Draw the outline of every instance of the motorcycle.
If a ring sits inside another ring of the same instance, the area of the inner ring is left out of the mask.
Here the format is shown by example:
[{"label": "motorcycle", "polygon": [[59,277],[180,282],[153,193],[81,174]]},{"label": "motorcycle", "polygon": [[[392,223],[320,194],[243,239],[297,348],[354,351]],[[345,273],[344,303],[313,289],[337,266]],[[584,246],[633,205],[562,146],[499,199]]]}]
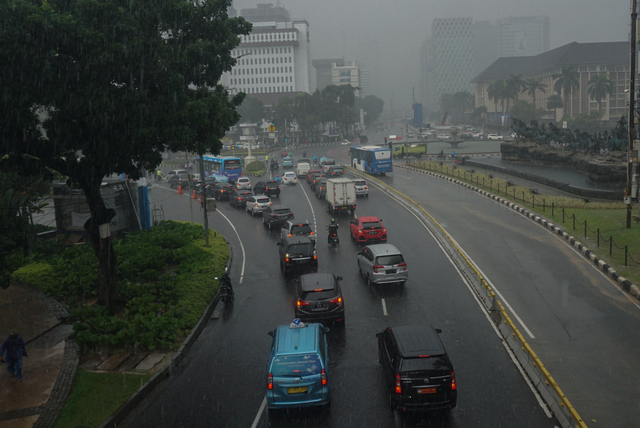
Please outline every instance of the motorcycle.
[{"label": "motorcycle", "polygon": [[223,303],[228,304],[232,304],[234,299],[234,292],[232,288],[231,281],[228,274],[226,268],[224,273],[219,279],[219,285],[220,299]]},{"label": "motorcycle", "polygon": [[339,238],[337,233],[338,227],[336,223],[335,227],[328,226],[327,229],[329,232],[328,239],[328,243],[330,246],[335,247],[340,244],[339,243]]}]

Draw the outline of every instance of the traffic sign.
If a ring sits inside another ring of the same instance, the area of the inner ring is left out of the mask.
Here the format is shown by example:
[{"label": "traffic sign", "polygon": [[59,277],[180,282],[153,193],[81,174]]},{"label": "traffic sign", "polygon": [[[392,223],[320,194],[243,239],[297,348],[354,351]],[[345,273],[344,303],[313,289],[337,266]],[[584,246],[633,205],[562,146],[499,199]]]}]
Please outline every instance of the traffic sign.
[{"label": "traffic sign", "polygon": [[273,138],[271,139],[275,138],[275,133],[269,133],[269,138]]},{"label": "traffic sign", "polygon": [[275,132],[276,129],[274,125],[272,123],[268,128],[269,131],[271,132]]}]

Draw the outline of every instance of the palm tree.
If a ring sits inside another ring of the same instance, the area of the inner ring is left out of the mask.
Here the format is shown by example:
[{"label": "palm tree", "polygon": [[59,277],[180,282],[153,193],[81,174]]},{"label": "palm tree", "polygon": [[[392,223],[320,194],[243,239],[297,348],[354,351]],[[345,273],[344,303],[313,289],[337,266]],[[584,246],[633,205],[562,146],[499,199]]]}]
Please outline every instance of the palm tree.
[{"label": "palm tree", "polygon": [[533,102],[534,108],[536,105],[536,91],[538,90],[546,94],[546,84],[543,83],[541,79],[532,78],[526,80],[526,89],[528,93],[533,98]]},{"label": "palm tree", "polygon": [[601,111],[602,107],[602,99],[606,97],[607,94],[612,95],[613,85],[610,78],[608,74],[600,74],[598,75],[592,76],[588,83],[588,94],[597,101],[598,105],[598,110]]},{"label": "palm tree", "polygon": [[475,97],[470,93],[465,91],[461,91],[453,94],[453,100],[456,107],[457,113],[460,114],[464,113],[468,109],[474,106]]},{"label": "palm tree", "polygon": [[502,100],[504,92],[505,85],[504,80],[495,80],[490,83],[487,89],[487,94],[489,99],[494,101],[495,105],[495,111],[497,114],[497,107],[498,103]]},{"label": "palm tree", "polygon": [[[567,117],[566,110],[569,105],[569,97],[573,89],[579,87],[579,74],[575,65],[570,65],[562,68],[560,74],[554,74],[552,77],[556,80],[554,84],[554,90],[559,94],[563,94],[563,104],[565,108],[564,115]],[[570,118],[573,115],[569,115]]]},{"label": "palm tree", "polygon": [[564,106],[561,95],[556,94],[549,96],[547,99],[547,108],[550,109],[554,109],[554,120],[557,115],[557,110],[558,108],[562,108]]},{"label": "palm tree", "polygon": [[525,91],[527,87],[526,81],[522,79],[522,74],[516,75],[510,74],[506,82],[507,86],[509,89],[509,93],[513,94],[511,98],[514,98],[516,103],[518,100],[520,93]]}]

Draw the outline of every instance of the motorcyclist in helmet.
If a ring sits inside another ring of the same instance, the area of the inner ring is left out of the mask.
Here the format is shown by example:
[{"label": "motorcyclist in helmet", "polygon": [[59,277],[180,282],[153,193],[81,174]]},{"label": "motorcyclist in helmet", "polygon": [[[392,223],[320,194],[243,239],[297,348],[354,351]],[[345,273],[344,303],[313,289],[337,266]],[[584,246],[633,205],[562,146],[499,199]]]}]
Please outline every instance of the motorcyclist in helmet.
[{"label": "motorcyclist in helmet", "polygon": [[317,157],[314,153],[313,160],[314,162],[317,166]]},{"label": "motorcyclist in helmet", "polygon": [[330,225],[328,227],[329,232],[328,235],[328,243],[331,244],[331,242],[334,236],[337,236],[337,234],[339,226],[335,221],[332,217]]}]

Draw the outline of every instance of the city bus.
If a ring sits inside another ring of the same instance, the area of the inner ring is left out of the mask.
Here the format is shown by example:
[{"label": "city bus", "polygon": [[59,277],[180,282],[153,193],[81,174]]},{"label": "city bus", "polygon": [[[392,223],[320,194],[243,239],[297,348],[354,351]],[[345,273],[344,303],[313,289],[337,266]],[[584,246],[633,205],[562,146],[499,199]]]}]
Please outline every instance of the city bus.
[{"label": "city bus", "polygon": [[358,146],[350,148],[351,160],[351,166],[356,169],[372,175],[377,174],[384,174],[393,170],[392,163],[392,154],[390,149],[386,147],[374,146]]},{"label": "city bus", "polygon": [[[242,165],[240,157],[224,156],[203,156],[204,170],[205,177],[212,175],[222,175],[227,177],[228,181],[235,182],[238,178],[242,176]],[[195,163],[197,169],[199,169],[199,157],[197,157]]]}]

